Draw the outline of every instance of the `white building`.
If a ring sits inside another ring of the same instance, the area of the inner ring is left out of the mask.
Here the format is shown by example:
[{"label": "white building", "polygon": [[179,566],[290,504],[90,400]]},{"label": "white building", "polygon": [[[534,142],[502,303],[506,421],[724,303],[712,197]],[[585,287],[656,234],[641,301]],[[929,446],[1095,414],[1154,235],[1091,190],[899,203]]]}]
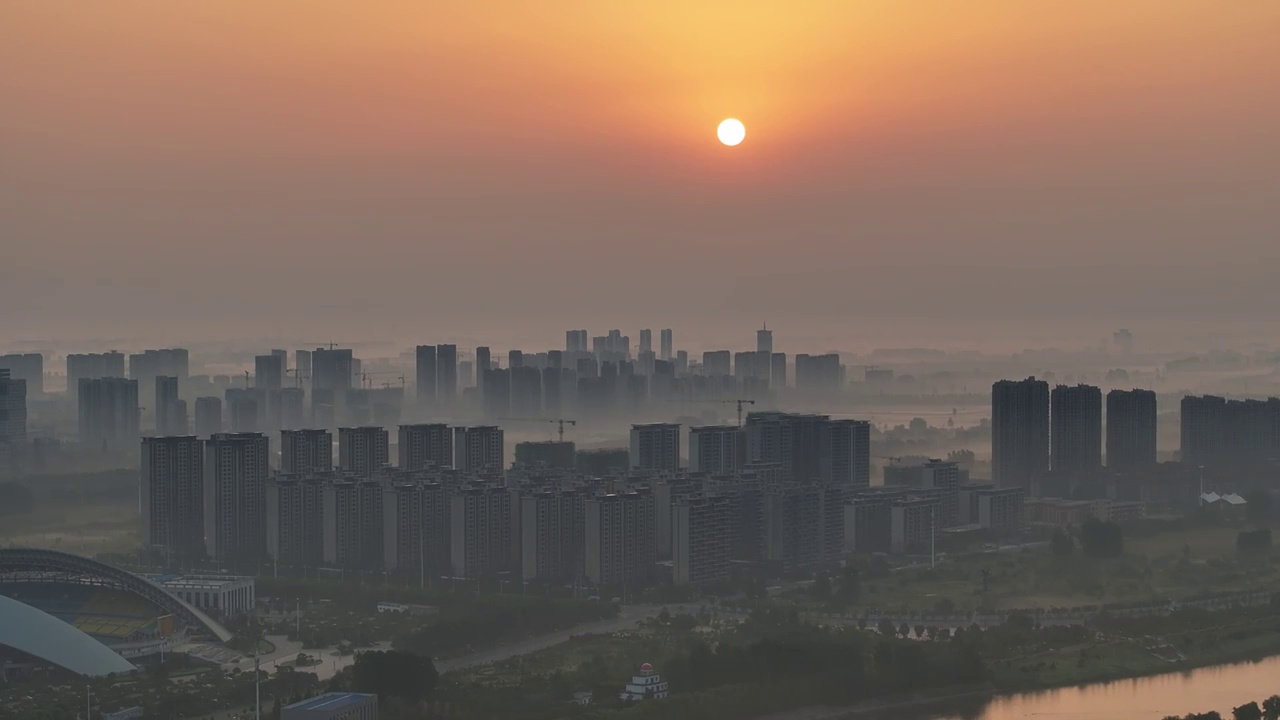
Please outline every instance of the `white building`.
[{"label": "white building", "polygon": [[668,682],[663,680],[650,663],[641,664],[639,673],[633,676],[631,680],[620,693],[620,698],[624,701],[641,701],[649,699],[661,699],[667,697],[669,693]]},{"label": "white building", "polygon": [[254,578],[245,576],[215,575],[184,575],[165,580],[161,584],[167,591],[197,608],[223,618],[230,618],[253,613],[256,599]]}]

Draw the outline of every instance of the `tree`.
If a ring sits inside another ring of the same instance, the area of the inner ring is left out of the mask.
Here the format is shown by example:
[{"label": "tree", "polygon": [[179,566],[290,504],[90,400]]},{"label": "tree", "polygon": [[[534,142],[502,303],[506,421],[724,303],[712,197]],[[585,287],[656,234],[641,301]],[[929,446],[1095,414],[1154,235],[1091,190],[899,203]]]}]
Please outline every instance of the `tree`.
[{"label": "tree", "polygon": [[1051,541],[1051,547],[1053,555],[1059,557],[1066,557],[1074,554],[1075,545],[1074,541],[1070,535],[1060,529],[1054,532]]},{"label": "tree", "polygon": [[1269,492],[1261,488],[1257,488],[1246,493],[1245,497],[1246,503],[1245,510],[1246,520],[1255,527],[1260,528],[1269,526],[1273,503],[1273,499]]},{"label": "tree", "polygon": [[913,417],[909,424],[909,428],[912,432],[917,434],[925,432],[928,428],[928,424],[927,421],[919,417]]},{"label": "tree", "polygon": [[846,603],[856,603],[860,597],[861,593],[860,576],[860,570],[856,567],[851,566],[844,568],[841,574],[837,591],[837,597],[842,601]]},{"label": "tree", "polygon": [[898,629],[898,634],[904,639],[910,637],[911,628],[909,624],[904,621]]},{"label": "tree", "polygon": [[431,658],[410,653],[392,650],[388,651],[371,651],[357,653],[352,670],[352,686],[355,691],[376,694],[382,699],[395,697],[417,702],[431,696],[438,680],[438,673]]},{"label": "tree", "polygon": [[1257,702],[1251,702],[1247,704],[1237,707],[1233,709],[1233,718],[1236,720],[1263,720],[1263,712]]},{"label": "tree", "polygon": [[1265,700],[1262,705],[1262,709],[1265,720],[1280,720],[1280,695],[1273,695]]},{"label": "tree", "polygon": [[1118,524],[1111,522],[1106,522],[1090,517],[1082,524],[1079,538],[1082,549],[1085,555],[1092,558],[1110,558],[1119,557],[1123,552],[1123,531]]},{"label": "tree", "polygon": [[820,600],[825,600],[831,597],[832,591],[831,582],[829,576],[825,573],[819,573],[810,588],[810,592],[813,597]]},{"label": "tree", "polygon": [[888,618],[882,617],[878,624],[878,630],[880,635],[885,638],[892,638],[896,633],[896,629],[892,621]]}]

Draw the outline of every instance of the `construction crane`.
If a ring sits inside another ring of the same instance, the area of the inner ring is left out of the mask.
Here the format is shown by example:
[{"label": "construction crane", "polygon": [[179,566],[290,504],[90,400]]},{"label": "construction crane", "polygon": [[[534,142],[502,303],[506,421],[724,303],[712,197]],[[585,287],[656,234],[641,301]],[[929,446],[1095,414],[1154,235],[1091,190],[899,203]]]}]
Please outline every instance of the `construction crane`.
[{"label": "construction crane", "polygon": [[558,423],[558,432],[559,442],[564,442],[564,431],[565,424],[576,426],[577,421],[573,419],[553,418],[529,418],[509,417],[497,418],[501,421],[533,422],[554,423]]},{"label": "construction crane", "polygon": [[744,404],[754,405],[757,401],[750,399],[716,400],[712,399],[687,399],[679,400],[679,402],[706,403],[725,404],[736,404],[737,416],[737,426],[742,427],[742,413]]},{"label": "construction crane", "polygon": [[295,387],[301,388],[303,378],[310,379],[310,373],[305,374],[301,373],[296,367],[291,369],[286,369],[286,375],[292,374],[295,379]]}]

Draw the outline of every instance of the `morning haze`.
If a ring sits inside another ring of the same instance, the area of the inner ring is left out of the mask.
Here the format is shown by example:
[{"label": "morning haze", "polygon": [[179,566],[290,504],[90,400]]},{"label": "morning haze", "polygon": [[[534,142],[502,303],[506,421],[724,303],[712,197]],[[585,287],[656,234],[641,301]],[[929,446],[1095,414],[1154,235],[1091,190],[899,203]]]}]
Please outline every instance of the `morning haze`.
[{"label": "morning haze", "polygon": [[[413,336],[431,306],[431,330],[451,335],[481,328],[553,338],[564,315],[586,322],[646,322],[678,312],[699,332],[787,315],[792,331],[857,339],[889,332],[866,318],[875,313],[917,334],[997,320],[1030,335],[1038,323],[1016,311],[1065,309],[1067,337],[1093,340],[1092,317],[1071,309],[1083,288],[1129,325],[1161,324],[1161,301],[1192,302],[1197,325],[1238,313],[1261,326],[1277,292],[1258,272],[1273,269],[1280,96],[1271,91],[1280,9],[1269,3],[1186,3],[1062,4],[1049,9],[1020,2],[808,3],[782,14],[767,3],[540,3],[536,9],[475,5],[221,2],[198,7],[134,1],[89,7],[58,2],[7,3],[0,26],[0,144],[6,259],[0,291],[6,330],[24,338],[174,336],[276,333]],[[732,113],[744,117],[749,140],[732,150],[714,142],[714,124]],[[1224,302],[1214,291],[1243,273],[1245,289]],[[906,291],[922,274],[949,297]]]},{"label": "morning haze", "polygon": [[903,720],[1280,719],[1280,347],[1275,310],[1280,304],[1279,3],[1262,1],[756,0],[217,0],[0,0],[0,717],[21,720]]}]

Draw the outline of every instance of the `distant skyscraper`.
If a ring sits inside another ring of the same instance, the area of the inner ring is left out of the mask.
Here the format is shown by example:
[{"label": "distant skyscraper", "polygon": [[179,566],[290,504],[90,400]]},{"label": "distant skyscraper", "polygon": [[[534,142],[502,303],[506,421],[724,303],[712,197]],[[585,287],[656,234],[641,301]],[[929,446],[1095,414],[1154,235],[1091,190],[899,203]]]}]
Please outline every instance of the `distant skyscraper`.
[{"label": "distant skyscraper", "polygon": [[365,477],[369,477],[389,463],[389,443],[388,432],[384,427],[339,427],[339,466],[342,471],[356,474]]},{"label": "distant skyscraper", "polygon": [[1048,384],[1033,377],[1020,381],[1002,380],[994,383],[992,390],[992,478],[997,486],[1024,486],[1037,474],[1049,469],[1049,406],[1050,396]]},{"label": "distant skyscraper", "polygon": [[511,411],[511,371],[502,369],[492,369],[484,372],[484,382],[481,394],[481,402],[484,416],[492,420],[510,415]]},{"label": "distant skyscraper", "polygon": [[311,379],[313,389],[341,392],[351,388],[353,384],[353,354],[351,349],[332,349],[318,348],[311,353]]},{"label": "distant skyscraper", "polygon": [[312,374],[313,362],[312,351],[299,349],[295,351],[295,362],[294,360],[295,373],[298,377],[309,382]]},{"label": "distant skyscraper", "polygon": [[266,527],[265,490],[269,469],[269,439],[260,433],[215,434],[205,445],[204,492],[203,504],[205,543],[207,554],[216,560],[257,562],[266,557],[265,531]]},{"label": "distant skyscraper", "polygon": [[80,441],[94,451],[105,450],[116,452],[124,451],[133,452],[137,450],[140,436],[139,421],[138,384],[136,380],[113,377],[79,380],[78,399],[78,420]]},{"label": "distant skyscraper", "polygon": [[228,416],[231,430],[236,433],[259,432],[264,429],[266,417],[266,391],[255,388],[229,388],[224,393]]},{"label": "distant skyscraper", "polygon": [[834,353],[821,355],[796,354],[794,365],[795,385],[796,391],[808,393],[826,393],[840,389],[843,383],[842,368],[839,355]]},{"label": "distant skyscraper", "polygon": [[757,352],[765,354],[772,354],[773,350],[773,336],[772,331],[768,330],[767,325],[757,331]]},{"label": "distant skyscraper", "polygon": [[1087,472],[1101,467],[1102,447],[1102,396],[1099,388],[1085,385],[1072,386],[1058,385],[1053,390],[1051,396],[1051,463],[1053,470],[1067,472]]},{"label": "distant skyscraper", "polygon": [[490,348],[486,346],[478,346],[475,352],[475,362],[476,384],[477,388],[483,393],[485,380],[485,374],[488,370],[492,369]]},{"label": "distant skyscraper", "polygon": [[703,353],[703,374],[708,377],[719,377],[731,375],[731,353],[727,350],[721,350],[719,351],[709,351]]},{"label": "distant skyscraper", "polygon": [[284,380],[286,365],[285,358],[274,353],[266,355],[255,356],[255,387],[278,391],[284,386]]},{"label": "distant skyscraper", "polygon": [[0,445],[10,446],[5,450],[25,442],[27,431],[27,385],[25,380],[11,377],[9,369],[0,369]]},{"label": "distant skyscraper", "polygon": [[677,377],[683,376],[687,374],[689,369],[688,364],[688,354],[686,350],[681,350],[676,353],[674,365],[674,371]]},{"label": "distant skyscraper", "polygon": [[436,352],[437,374],[437,401],[443,408],[452,408],[455,401],[458,389],[457,380],[457,352],[456,345],[437,345]]},{"label": "distant skyscraper", "polygon": [[1106,464],[1108,468],[1129,469],[1154,465],[1157,461],[1157,428],[1156,424],[1157,412],[1156,395],[1154,391],[1134,389],[1129,391],[1113,390],[1108,393],[1106,399]]},{"label": "distant skyscraper", "polygon": [[416,424],[414,425],[400,425],[398,433],[398,465],[401,470],[418,470],[430,467],[438,467],[445,468],[452,467],[452,440],[449,426],[444,424]]},{"label": "distant skyscraper", "polygon": [[286,474],[303,474],[326,473],[333,471],[333,461],[332,436],[329,431],[321,429],[300,429],[281,431],[281,453],[280,472]]},{"label": "distant skyscraper", "polygon": [[660,348],[659,359],[669,361],[673,359],[673,330],[668,328],[660,330]]},{"label": "distant skyscraper", "polygon": [[185,410],[179,397],[178,378],[173,376],[155,376],[155,424],[156,434],[162,436],[172,436],[183,435],[187,434]]},{"label": "distant skyscraper", "polygon": [[41,353],[24,353],[22,354],[14,354],[0,355],[0,370],[9,370],[11,380],[25,380],[28,397],[40,398],[44,393],[43,377],[44,373],[44,360]]},{"label": "distant skyscraper", "polygon": [[630,464],[635,469],[676,472],[680,467],[680,425],[672,423],[633,424],[630,433]]},{"label": "distant skyscraper", "polygon": [[520,366],[511,368],[509,372],[511,381],[510,394],[511,413],[521,417],[536,417],[542,414],[542,374],[537,368]]},{"label": "distant skyscraper", "polygon": [[126,376],[125,369],[125,356],[121,353],[113,351],[99,354],[68,354],[66,360],[67,382],[67,393],[74,402],[78,402],[79,380],[84,379],[95,379],[105,377],[113,377],[122,378]]},{"label": "distant skyscraper", "polygon": [[206,438],[222,432],[222,401],[219,397],[205,396],[196,398],[194,409],[194,434],[199,437]]},{"label": "distant skyscraper", "polygon": [[770,359],[770,387],[776,390],[780,390],[787,387],[787,357],[785,353],[776,352],[771,354]]},{"label": "distant skyscraper", "polygon": [[285,387],[279,393],[279,417],[281,429],[294,430],[303,428],[305,408],[305,390],[300,387]]},{"label": "distant skyscraper", "polygon": [[641,353],[648,352],[652,352],[652,330],[647,328],[640,331],[639,340],[639,350]]},{"label": "distant skyscraper", "polygon": [[742,428],[732,425],[691,427],[689,433],[689,471],[707,473],[715,475],[727,475],[738,471],[744,466],[746,457],[746,441]]},{"label": "distant skyscraper", "polygon": [[204,472],[205,466],[203,441],[193,436],[173,436],[169,437],[149,437],[142,440],[140,495],[143,547],[163,555],[168,560],[192,560],[204,557]]},{"label": "distant skyscraper", "polygon": [[416,349],[416,386],[417,400],[419,411],[434,409],[437,401],[437,366],[436,345],[418,345]]}]

